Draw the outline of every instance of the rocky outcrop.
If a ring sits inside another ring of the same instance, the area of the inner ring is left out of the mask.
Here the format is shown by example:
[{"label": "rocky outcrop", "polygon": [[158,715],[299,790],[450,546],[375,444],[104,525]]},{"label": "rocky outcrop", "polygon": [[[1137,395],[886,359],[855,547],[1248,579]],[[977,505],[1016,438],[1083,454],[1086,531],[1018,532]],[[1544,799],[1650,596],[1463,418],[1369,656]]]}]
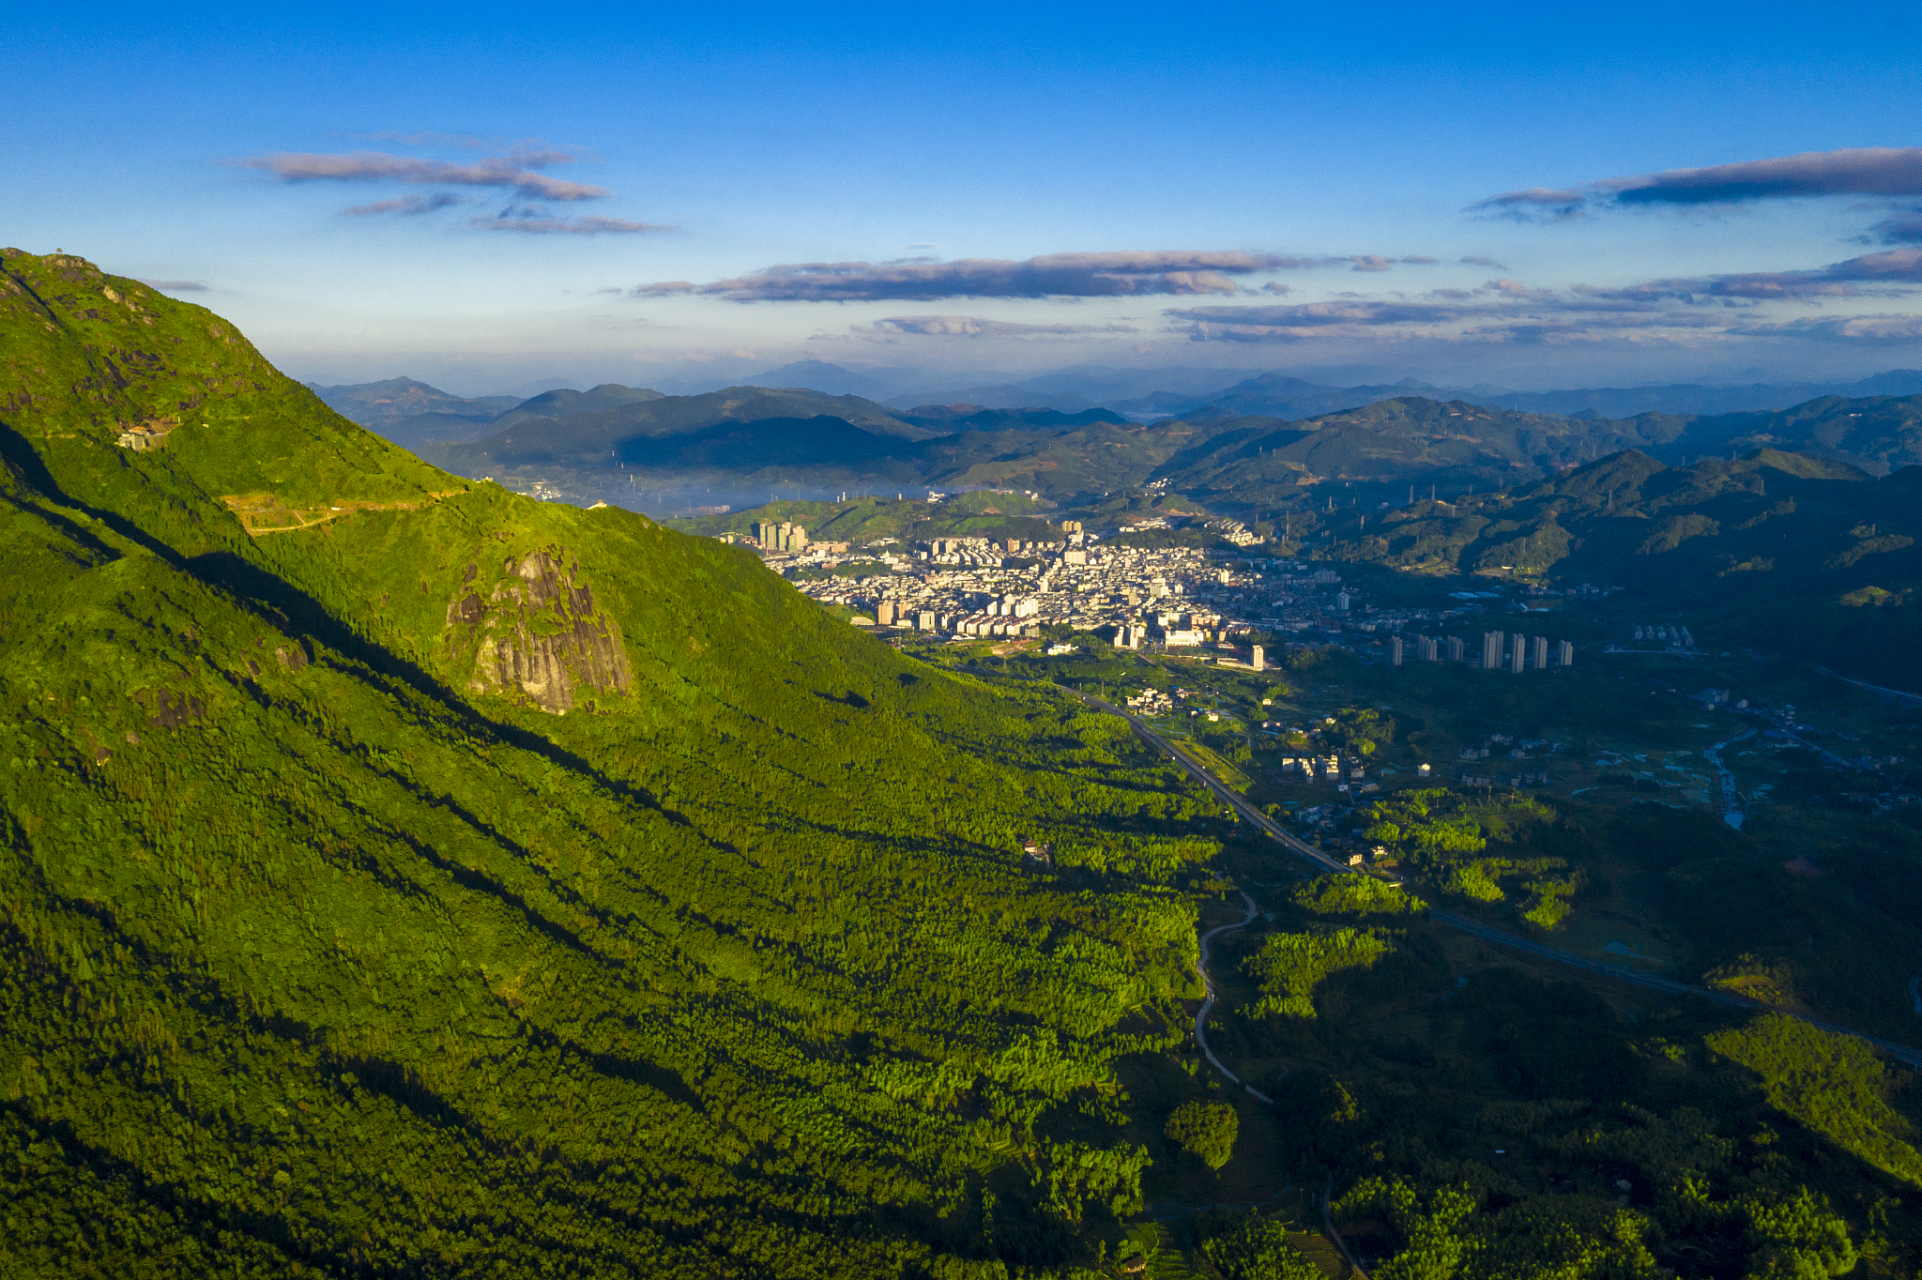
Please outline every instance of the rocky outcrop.
[{"label": "rocky outcrop", "polygon": [[548,712],[562,713],[575,707],[581,689],[624,694],[632,689],[632,675],[617,622],[599,608],[578,564],[562,547],[553,546],[518,557],[505,557],[498,580],[486,590],[473,584],[480,575],[478,563],[466,566],[466,590],[448,606],[449,648],[458,665],[473,664],[469,687],[475,692],[520,694]]}]

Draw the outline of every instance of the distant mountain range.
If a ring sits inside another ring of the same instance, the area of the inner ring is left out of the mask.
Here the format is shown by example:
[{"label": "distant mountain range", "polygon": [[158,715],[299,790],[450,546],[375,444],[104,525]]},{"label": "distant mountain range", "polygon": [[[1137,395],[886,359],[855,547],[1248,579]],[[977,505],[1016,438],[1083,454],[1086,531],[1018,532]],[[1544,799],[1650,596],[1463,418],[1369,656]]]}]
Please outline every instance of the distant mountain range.
[{"label": "distant mountain range", "polygon": [[1083,396],[1069,392],[1041,393],[1013,384],[987,386],[973,386],[957,390],[933,393],[919,392],[894,397],[884,402],[890,407],[907,409],[930,400],[964,404],[994,409],[1013,409],[1039,406],[1067,413],[1078,412],[1097,407],[1096,403]]},{"label": "distant mountain range", "polygon": [[504,415],[507,425],[469,442],[424,446],[423,457],[464,475],[510,473],[532,468],[555,473],[598,474],[603,483],[618,482],[626,470],[712,471],[735,474],[778,468],[830,468],[837,474],[876,467],[905,444],[939,434],[854,395],[832,396],[810,390],[737,387],[695,396],[673,397],[651,392],[617,396],[632,389],[597,388],[593,407],[584,399],[550,401],[560,416]]},{"label": "distant mountain range", "polygon": [[401,377],[372,383],[329,386],[312,383],[305,384],[323,403],[350,420],[386,435],[387,429],[416,418],[430,418],[451,425],[458,422],[485,423],[514,408],[522,400],[509,396],[461,398],[411,378]]},{"label": "distant mountain range", "polygon": [[[331,386],[310,383],[306,386],[338,413],[413,450],[435,443],[469,443],[523,422],[616,411],[644,402],[670,400],[707,420],[697,424],[675,418],[681,429],[716,425],[739,416],[718,406],[728,397],[745,389],[754,391],[755,412],[771,407],[764,398],[770,394],[818,395],[859,404],[855,411],[862,424],[898,435],[905,426],[945,432],[1073,427],[1095,421],[1129,421],[1125,414],[1087,404],[1078,397],[1061,397],[1075,407],[1037,406],[1017,395],[970,400],[899,397],[900,405],[879,405],[859,391],[837,389],[871,382],[822,362],[806,362],[771,371],[756,382],[694,395],[670,396],[659,391],[609,383],[584,391],[556,388],[523,400],[512,397],[460,398],[408,377],[375,383]],[[641,417],[652,421],[681,411],[677,408],[651,411]]]},{"label": "distant mountain range", "polygon": [[[1647,413],[1706,415],[1779,410],[1825,397],[1907,396],[1922,393],[1922,370],[1891,370],[1855,380],[1780,382],[1721,386],[1689,383],[1524,392],[1493,385],[1448,386],[1407,378],[1395,382],[1343,385],[1313,382],[1288,373],[1202,368],[1128,369],[1086,365],[1038,376],[980,372],[964,382],[937,379],[923,371],[891,369],[855,370],[811,359],[732,379],[690,384],[675,379],[661,385],[685,397],[742,385],[858,396],[893,411],[919,416],[926,405],[1006,410],[1048,409],[1071,415],[1099,407],[1139,421],[1178,416],[1200,421],[1263,415],[1295,420],[1410,396],[1562,416],[1628,418]],[[560,416],[567,397],[638,392],[616,384],[533,396],[539,407],[513,396],[457,397],[407,377],[375,383],[337,386],[307,385],[332,408],[362,425],[428,439],[466,439],[476,435],[455,420],[484,423],[524,406],[531,416]],[[399,427],[401,419],[425,419]]]},{"label": "distant mountain range", "polygon": [[967,403],[989,408],[1049,408],[1069,414],[1100,406],[1143,421],[1177,416],[1199,421],[1255,415],[1299,419],[1409,396],[1561,416],[1628,418],[1650,412],[1697,415],[1779,410],[1825,396],[1903,396],[1922,393],[1922,370],[1890,370],[1860,379],[1718,385],[1683,383],[1525,392],[1488,384],[1449,386],[1413,379],[1348,386],[1309,381],[1289,373],[1206,368],[1136,369],[1086,365],[1035,377],[981,372],[965,380],[934,381],[924,372],[897,370],[854,371],[826,362],[805,360],[737,380],[752,385],[807,388],[836,395],[856,394],[897,410],[912,410],[918,405]]},{"label": "distant mountain range", "polygon": [[1178,416],[1200,421],[1256,415],[1296,419],[1408,396],[1464,401],[1485,407],[1578,417],[1627,418],[1646,413],[1705,415],[1784,409],[1823,396],[1861,397],[1922,394],[1922,371],[1893,370],[1850,382],[1760,383],[1736,386],[1677,384],[1522,393],[1495,386],[1443,387],[1409,378],[1390,384],[1337,387],[1314,383],[1281,373],[1262,374],[1210,394],[1184,397],[1165,392],[1114,402],[1114,407],[1135,417]]},{"label": "distant mountain range", "polygon": [[603,384],[584,392],[567,389],[551,390],[520,402],[508,411],[491,420],[488,425],[495,431],[528,419],[565,417],[573,414],[594,413],[618,409],[629,405],[666,399],[661,392],[615,384]]},{"label": "distant mountain range", "polygon": [[1769,448],[1798,451],[1880,474],[1922,461],[1922,397],[1822,398],[1787,410],[1702,416],[1648,413],[1625,419],[1543,414],[1408,395],[1299,420],[1260,415],[1125,422],[1109,411],[984,410],[966,406],[925,406],[899,413],[857,396],[743,387],[688,397],[643,396],[624,389],[551,395],[548,417],[515,411],[479,438],[418,446],[424,458],[462,474],[544,481],[582,498],[700,483],[828,487],[1011,487],[1034,490],[1059,505],[1086,502],[1152,482],[1220,510],[1244,513],[1320,503],[1319,494],[1358,489],[1393,498],[1394,486],[1431,487],[1444,496],[1524,485],[1621,449],[1638,449],[1669,462]]},{"label": "distant mountain range", "polygon": [[[1319,486],[1430,486],[1451,493],[1526,483],[1627,447],[1673,464],[1706,454],[1740,455],[1761,448],[1798,451],[1881,474],[1922,461],[1922,394],[1888,395],[1886,388],[1922,387],[1922,373],[1897,370],[1843,385],[1882,393],[1866,396],[1818,395],[1790,405],[1703,413],[1655,408],[1609,417],[1596,406],[1632,407],[1649,403],[1712,405],[1779,398],[1816,384],[1697,385],[1534,393],[1484,386],[1445,391],[1414,382],[1341,388],[1272,373],[1244,379],[1183,414],[1141,421],[1139,406],[1172,398],[1164,391],[1108,408],[999,407],[979,402],[882,402],[851,392],[744,385],[680,397],[618,384],[548,391],[526,400],[454,397],[413,379],[312,389],[334,408],[437,464],[465,474],[543,480],[573,495],[618,498],[634,489],[735,482],[826,487],[880,483],[900,487],[1022,487],[1060,504],[1092,500],[1153,481],[1223,510],[1249,512],[1306,502]],[[822,361],[769,371],[842,385],[861,376]]]}]

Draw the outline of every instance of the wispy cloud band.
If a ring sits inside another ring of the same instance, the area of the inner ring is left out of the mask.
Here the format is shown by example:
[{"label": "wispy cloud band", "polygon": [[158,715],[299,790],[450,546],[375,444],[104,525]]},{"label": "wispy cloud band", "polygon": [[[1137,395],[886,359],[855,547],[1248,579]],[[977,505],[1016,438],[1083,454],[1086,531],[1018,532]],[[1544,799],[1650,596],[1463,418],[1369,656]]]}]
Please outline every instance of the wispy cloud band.
[{"label": "wispy cloud band", "polygon": [[773,301],[926,301],[965,297],[1023,298],[1203,294],[1233,294],[1239,287],[1231,277],[1321,264],[1322,260],[1238,251],[1121,251],[1045,255],[1023,260],[963,259],[944,263],[919,259],[890,262],[826,262],[777,265],[756,273],[699,285],[680,281],[640,286],[639,294],[694,293],[740,302]]},{"label": "wispy cloud band", "polygon": [[1746,302],[1779,301],[1814,301],[1862,296],[1871,293],[1905,292],[1922,283],[1922,248],[1898,248],[1846,260],[1813,270],[1728,274],[1705,277],[1657,280],[1623,288],[1603,289],[1576,285],[1576,291],[1590,297],[1650,301],[1664,299],[1687,301],[1740,300]]},{"label": "wispy cloud band", "polygon": [[1922,196],[1922,148],[1851,148],[1602,180],[1571,188],[1534,187],[1494,195],[1469,206],[1472,211],[1531,216],[1565,217],[1609,206],[1680,206],[1741,203],[1761,200],[1845,195],[1864,196]]},{"label": "wispy cloud band", "polygon": [[462,198],[445,192],[438,192],[428,195],[408,195],[349,207],[340,211],[343,216],[359,217],[391,215],[409,216],[424,214],[464,202]]},{"label": "wispy cloud band", "polygon": [[512,189],[525,198],[566,201],[603,198],[611,194],[606,188],[552,177],[538,170],[575,161],[567,152],[547,150],[520,152],[469,163],[459,163],[371,151],[344,153],[304,153],[282,152],[228,161],[235,167],[262,170],[286,182],[362,182],[385,181],[424,185],[470,186]]},{"label": "wispy cloud band", "polygon": [[[945,262],[928,257],[879,262],[854,261],[783,264],[745,275],[703,284],[677,280],[643,285],[632,291],[639,296],[692,293],[739,301],[934,301],[952,298],[1085,298],[1154,295],[1234,294],[1243,288],[1234,278],[1264,272],[1348,265],[1358,271],[1384,271],[1397,264],[1429,264],[1436,260],[1417,255],[1392,258],[1380,255],[1295,256],[1245,251],[1113,251],[1051,254],[1023,260],[965,259]],[[1270,282],[1265,290],[1286,293],[1286,287]]]},{"label": "wispy cloud band", "polygon": [[1001,321],[965,316],[903,316],[880,319],[869,326],[858,326],[855,331],[865,333],[887,333],[912,336],[978,338],[1061,335],[1134,333],[1139,331],[1135,326],[1121,324],[1092,325],[1086,324],[1039,324]]},{"label": "wispy cloud band", "polygon": [[489,230],[541,235],[557,234],[578,235],[664,233],[676,231],[674,226],[595,216],[583,216],[566,219],[508,214],[496,217],[471,219],[470,225]]}]

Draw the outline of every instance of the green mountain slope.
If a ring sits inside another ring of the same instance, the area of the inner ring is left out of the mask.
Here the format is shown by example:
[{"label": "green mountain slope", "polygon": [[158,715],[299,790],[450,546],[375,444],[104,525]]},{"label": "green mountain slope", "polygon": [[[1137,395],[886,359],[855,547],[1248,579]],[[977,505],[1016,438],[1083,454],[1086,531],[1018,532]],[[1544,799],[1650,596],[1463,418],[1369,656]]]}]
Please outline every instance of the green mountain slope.
[{"label": "green mountain slope", "polygon": [[1171,458],[1155,476],[1209,504],[1264,506],[1298,494],[1302,487],[1325,481],[1431,484],[1453,487],[1531,479],[1604,452],[1651,443],[1640,424],[1579,420],[1481,407],[1461,401],[1441,402],[1415,396],[1381,401],[1359,409],[1285,423],[1269,418],[1221,419],[1202,445]]},{"label": "green mountain slope", "polygon": [[545,392],[518,403],[494,419],[494,430],[500,430],[527,419],[565,417],[573,414],[617,410],[628,405],[666,399],[662,392],[610,383],[596,386],[585,392],[568,389],[559,389]]},{"label": "green mountain slope", "polygon": [[1172,455],[1215,433],[1216,427],[1169,420],[1148,425],[1095,422],[1070,431],[1043,436],[973,431],[924,443],[916,453],[930,482],[947,486],[993,486],[1035,489],[1056,502],[1097,499],[1105,493],[1141,485]]},{"label": "green mountain slope", "polygon": [[[32,1274],[890,1276],[998,1256],[1040,1264],[1082,1256],[1077,1227],[1132,1205],[1144,1157],[1126,1142],[1114,1064],[1179,1027],[1194,933],[1187,899],[1155,886],[1211,852],[1193,800],[1120,729],[1043,693],[1001,695],[908,661],[814,608],[744,553],[670,532],[632,513],[541,505],[439,472],[341,419],[272,369],[222,320],[73,259],[6,252],[1,307],[0,543],[11,564],[0,639],[0,804],[9,844],[0,869],[0,1164],[7,1263]],[[1058,871],[1030,872],[1018,852],[1024,834],[1050,838]]]},{"label": "green mountain slope", "polygon": [[1734,413],[1695,419],[1676,443],[1678,448],[1745,452],[1762,447],[1804,452],[1847,463],[1878,475],[1922,463],[1922,395],[1897,397],[1846,398],[1831,396],[1812,400],[1779,412]]}]

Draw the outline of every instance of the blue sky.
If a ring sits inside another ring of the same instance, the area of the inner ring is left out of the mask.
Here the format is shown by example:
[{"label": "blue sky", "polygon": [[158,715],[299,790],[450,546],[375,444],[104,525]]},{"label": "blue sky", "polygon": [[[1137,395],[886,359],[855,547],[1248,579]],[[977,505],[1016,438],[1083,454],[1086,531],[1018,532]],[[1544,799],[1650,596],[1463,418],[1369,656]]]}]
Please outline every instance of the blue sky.
[{"label": "blue sky", "polygon": [[652,11],[348,9],[310,18],[192,8],[0,19],[4,240],[32,251],[78,251],[117,273],[159,281],[237,321],[288,372],[331,382],[410,374],[473,393],[543,376],[641,383],[818,358],[850,365],[1023,372],[1081,363],[1366,371],[1536,387],[1666,379],[1831,376],[1922,362],[1922,152],[1922,104],[1911,90],[1922,30],[1909,5],[1345,6],[1280,8],[970,6],[962,9]]}]

